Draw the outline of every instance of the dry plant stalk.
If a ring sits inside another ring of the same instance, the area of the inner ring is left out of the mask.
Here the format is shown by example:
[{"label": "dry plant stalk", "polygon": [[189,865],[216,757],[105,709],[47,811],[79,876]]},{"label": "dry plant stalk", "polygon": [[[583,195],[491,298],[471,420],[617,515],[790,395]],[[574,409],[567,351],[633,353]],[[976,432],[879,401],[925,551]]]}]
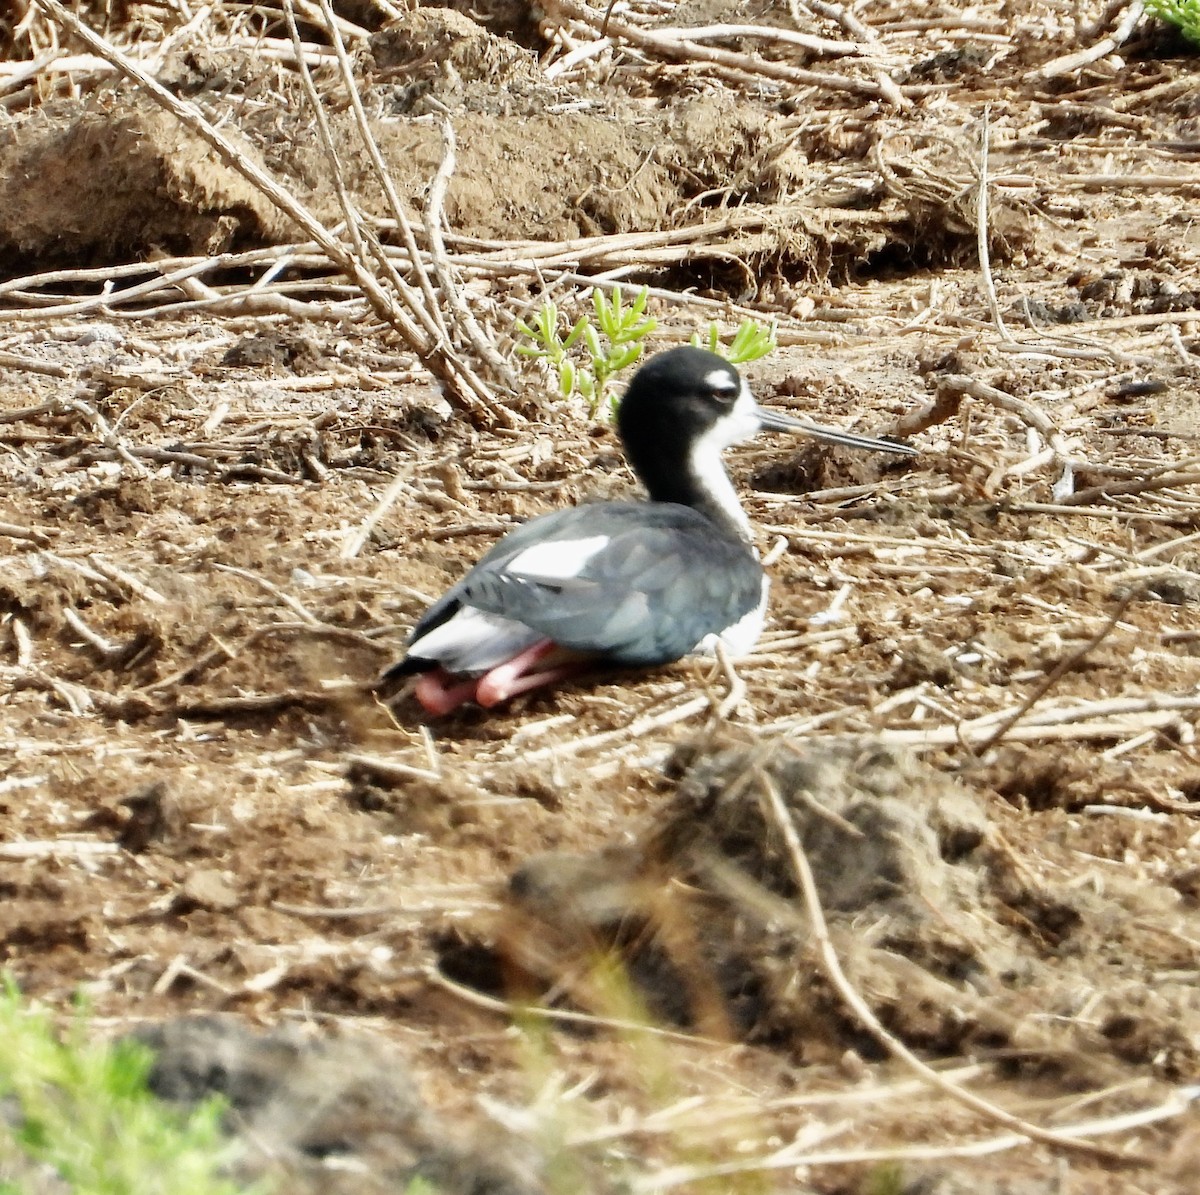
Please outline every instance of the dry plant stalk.
[{"label": "dry plant stalk", "polygon": [[1065,463],[1071,462],[1072,458],[1059,430],[1046,414],[1035,404],[1027,400],[1019,399],[984,382],[966,375],[947,375],[940,380],[939,390],[957,394],[966,394],[997,408],[1016,415],[1027,425],[1039,433],[1054,452]]},{"label": "dry plant stalk", "polygon": [[980,140],[979,176],[976,210],[977,222],[977,247],[983,286],[993,321],[1002,340],[1011,344],[1013,339],[1005,323],[1000,308],[990,262],[988,206],[988,166],[990,143],[990,108],[984,107]]},{"label": "dry plant stalk", "polygon": [[1082,646],[1059,662],[1020,704],[975,750],[981,755],[998,743],[1029,710],[1048,693],[1064,677],[1075,668],[1116,628],[1132,600],[1139,595],[1139,589],[1131,589],[1121,600],[1104,625]]},{"label": "dry plant stalk", "polygon": [[[813,13],[834,21],[863,47],[877,45],[879,41],[878,33],[862,21],[845,7],[830,0],[789,0],[789,8],[794,21],[800,25],[800,8],[804,8]],[[912,104],[888,73],[881,67],[874,72],[883,97],[898,110],[910,109]]]},{"label": "dry plant stalk", "polygon": [[594,9],[579,0],[551,0],[546,6],[548,18],[579,22],[601,40],[619,38],[644,51],[669,60],[708,65],[719,75],[738,83],[758,82],[764,79],[805,87],[816,87],[880,99],[906,106],[905,91],[890,80],[883,84],[877,79],[863,79],[806,69],[742,53],[705,45],[689,36],[690,30],[649,30],[611,15],[611,5],[609,13]]},{"label": "dry plant stalk", "polygon": [[[446,191],[455,165],[453,128],[447,119],[443,121],[444,157],[429,187],[424,222],[437,288],[436,292],[419,250],[413,230],[370,126],[349,57],[339,32],[330,0],[320,0],[321,10],[332,38],[342,80],[349,96],[356,128],[367,153],[377,182],[386,197],[394,221],[401,232],[420,291],[419,297],[401,280],[376,239],[370,236],[371,251],[403,297],[410,311],[428,321],[427,330],[436,344],[448,345],[453,331],[465,338],[478,358],[510,389],[516,388],[516,377],[480,327],[461,294],[457,281],[447,262],[440,228]],[[322,133],[348,218],[350,214],[349,198],[328,130]],[[302,67],[314,112],[325,128],[324,113],[307,69]],[[293,40],[298,40],[291,0],[284,0]],[[458,319],[447,322],[443,308]]]},{"label": "dry plant stalk", "polygon": [[[450,344],[430,335],[421,318],[422,308],[405,289],[396,300],[365,254],[340,240],[292,193],[280,185],[207,120],[195,104],[178,99],[127,55],[94,32],[57,0],[33,0],[45,13],[140,87],[144,93],[212,147],[219,157],[297,224],[361,290],[379,316],[392,326],[445,386],[449,397],[459,408],[484,424],[514,425],[514,415],[496,399],[488,385]],[[336,22],[330,26],[336,36]]]},{"label": "dry plant stalk", "polygon": [[1079,1153],[1120,1165],[1150,1165],[1152,1160],[1038,1126],[953,1082],[927,1064],[886,1028],[847,977],[832,942],[815,878],[794,821],[773,779],[761,763],[753,769],[766,810],[780,833],[802,897],[822,966],[828,979],[847,1007],[866,1031],[891,1054],[923,1078],[930,1086],[985,1117],[1031,1140],[1062,1150]]},{"label": "dry plant stalk", "polygon": [[1048,80],[1084,67],[1105,57],[1121,46],[1130,36],[1144,13],[1144,0],[1133,0],[1126,9],[1122,18],[1112,33],[1086,48],[1055,59],[1045,64],[1032,73],[1034,80]]}]

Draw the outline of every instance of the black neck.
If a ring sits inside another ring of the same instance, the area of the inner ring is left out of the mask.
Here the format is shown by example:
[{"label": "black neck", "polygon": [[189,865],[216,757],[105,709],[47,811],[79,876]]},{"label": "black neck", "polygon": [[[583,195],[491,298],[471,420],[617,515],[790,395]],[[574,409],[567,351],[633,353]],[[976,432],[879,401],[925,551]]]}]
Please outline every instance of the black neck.
[{"label": "black neck", "polygon": [[701,513],[727,534],[749,542],[751,537],[747,521],[717,454],[708,462],[694,460],[690,453],[665,453],[661,442],[656,451],[642,453],[626,444],[626,454],[632,467],[652,501],[685,505]]}]

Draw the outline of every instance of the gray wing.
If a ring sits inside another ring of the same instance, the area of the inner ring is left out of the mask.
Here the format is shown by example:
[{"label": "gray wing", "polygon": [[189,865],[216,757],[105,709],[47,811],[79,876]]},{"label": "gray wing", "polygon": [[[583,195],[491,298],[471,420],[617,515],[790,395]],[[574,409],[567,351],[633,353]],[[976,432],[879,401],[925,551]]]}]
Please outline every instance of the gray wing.
[{"label": "gray wing", "polygon": [[[688,653],[707,635],[722,632],[758,606],[762,595],[762,571],[748,547],[721,535],[709,520],[690,508],[672,504],[608,503],[556,512],[531,521],[506,536],[424,616],[409,639],[419,657],[419,640],[465,607],[518,623],[568,649],[600,653],[620,664],[647,665],[668,662]],[[551,545],[589,539],[601,533],[609,542],[589,557],[575,575],[539,575],[522,561],[519,570],[509,566],[529,548],[553,552]]]}]

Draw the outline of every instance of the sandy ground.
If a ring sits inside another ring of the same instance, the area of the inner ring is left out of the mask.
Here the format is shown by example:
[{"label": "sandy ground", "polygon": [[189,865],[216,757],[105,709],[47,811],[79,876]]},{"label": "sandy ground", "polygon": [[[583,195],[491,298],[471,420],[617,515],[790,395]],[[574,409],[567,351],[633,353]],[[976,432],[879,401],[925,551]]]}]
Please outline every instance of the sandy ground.
[{"label": "sandy ground", "polygon": [[[1146,26],[1117,57],[1048,79],[1035,72],[1090,39],[1067,8],[1020,5],[871,9],[888,73],[912,92],[905,111],[861,92],[719,77],[694,63],[604,52],[579,71],[544,78],[545,32],[497,6],[480,26],[454,11],[420,9],[361,47],[355,63],[401,193],[418,199],[443,150],[433,113],[449,108],[460,149],[446,207],[454,253],[516,261],[534,244],[590,237],[597,264],[713,306],[654,301],[659,347],[685,338],[730,302],[779,320],[781,348],[747,372],[764,403],[872,433],[915,431],[916,462],[868,461],[771,437],[731,453],[731,469],[765,549],[781,541],[764,644],[737,668],[746,694],[719,718],[729,679],[706,661],[596,678],[430,723],[403,697],[390,708],[368,691],[425,605],[514,521],[563,504],[634,491],[612,430],[527,379],[515,430],[473,426],[378,322],[337,308],[355,296],[326,269],[296,262],[281,275],[312,316],[234,307],[257,274],[238,262],[207,279],[227,303],[180,310],[194,290],[111,306],[92,298],[112,263],[242,253],[295,236],[266,200],[134,91],[102,79],[78,98],[49,93],[1,118],[0,426],[0,943],[24,990],[61,1009],[82,989],[106,1030],[148,1032],[162,1045],[164,1095],[224,1089],[252,1127],[246,1172],[280,1171],[315,1190],[394,1190],[419,1173],[450,1191],[606,1190],[657,1172],[661,1189],[1074,1193],[1191,1191],[1200,1161],[1200,1121],[1185,1103],[1200,1074],[1198,755],[1200,284],[1200,123],[1195,54]],[[294,75],[212,36],[170,56],[162,78],[236,133],[330,223],[336,199]],[[1109,1157],[1046,1142],[984,1150],[1010,1130],[915,1077],[844,1001],[821,954],[783,823],[796,825],[845,974],[886,1030],[941,1072],[1044,1129],[1094,1138]],[[501,341],[539,293],[529,276],[486,268],[468,285]],[[785,7],[685,4],[644,24],[794,27]],[[983,110],[989,108],[993,309],[981,279],[974,210]],[[355,158],[346,173],[368,212],[386,212]],[[759,46],[766,61],[815,70],[806,50]],[[609,239],[703,225],[707,233],[638,243]],[[364,537],[358,534],[395,477],[400,494]],[[1160,1109],[1145,1126],[1104,1133],[1141,1109]],[[776,1156],[758,1178],[726,1169]],[[191,1012],[237,1018],[179,1028]]]}]

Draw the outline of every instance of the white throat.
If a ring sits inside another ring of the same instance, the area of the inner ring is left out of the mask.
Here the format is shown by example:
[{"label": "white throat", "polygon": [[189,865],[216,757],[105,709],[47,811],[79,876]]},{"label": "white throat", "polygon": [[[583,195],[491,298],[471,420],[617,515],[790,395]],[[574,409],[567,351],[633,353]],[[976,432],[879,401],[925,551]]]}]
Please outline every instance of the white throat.
[{"label": "white throat", "polygon": [[743,382],[738,398],[725,416],[718,421],[693,445],[689,459],[689,469],[696,484],[737,529],[742,538],[750,543],[752,534],[749,522],[722,460],[722,453],[730,446],[751,437],[760,430],[760,421],[756,412],[756,405],[748,386]]}]

